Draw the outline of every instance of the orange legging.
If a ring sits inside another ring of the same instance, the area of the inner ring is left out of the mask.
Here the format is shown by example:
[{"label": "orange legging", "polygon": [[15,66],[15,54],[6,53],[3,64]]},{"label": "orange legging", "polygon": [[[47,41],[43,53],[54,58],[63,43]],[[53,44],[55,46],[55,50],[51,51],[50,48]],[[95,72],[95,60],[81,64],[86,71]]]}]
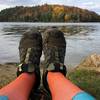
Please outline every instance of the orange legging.
[{"label": "orange legging", "polygon": [[35,78],[36,78],[34,73],[32,74],[22,73],[24,74],[22,74],[12,82],[0,90],[0,96],[6,96],[10,99],[8,100],[28,100],[32,87],[34,87],[35,82]]},{"label": "orange legging", "polygon": [[55,100],[71,100],[73,97],[74,96],[78,93],[82,91],[82,90],[72,83],[70,82],[72,81],[67,80],[64,76],[64,75],[58,72],[59,73],[55,72],[57,73],[49,72],[47,77],[50,90],[52,95],[52,99]]},{"label": "orange legging", "polygon": [[[86,93],[79,88],[70,81],[63,76],[64,75],[58,72],[48,72],[47,79],[50,90],[52,96],[52,100],[95,100],[92,96]],[[0,90],[0,96],[7,96],[9,100],[28,100],[32,87],[34,88],[35,84],[35,82],[36,78],[34,73],[32,74],[22,73],[24,74],[22,74],[16,79],[12,82]]]}]

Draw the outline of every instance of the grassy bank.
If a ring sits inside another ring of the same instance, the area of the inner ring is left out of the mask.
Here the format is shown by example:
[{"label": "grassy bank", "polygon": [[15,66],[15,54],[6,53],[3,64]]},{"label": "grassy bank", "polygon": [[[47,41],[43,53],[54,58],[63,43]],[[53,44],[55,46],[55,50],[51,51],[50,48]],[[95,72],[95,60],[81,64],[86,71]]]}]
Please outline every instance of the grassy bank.
[{"label": "grassy bank", "polygon": [[74,83],[82,89],[94,96],[96,99],[96,100],[100,100],[100,73],[93,70],[79,69],[78,70],[74,70],[76,71],[71,72],[68,74],[68,78]]}]

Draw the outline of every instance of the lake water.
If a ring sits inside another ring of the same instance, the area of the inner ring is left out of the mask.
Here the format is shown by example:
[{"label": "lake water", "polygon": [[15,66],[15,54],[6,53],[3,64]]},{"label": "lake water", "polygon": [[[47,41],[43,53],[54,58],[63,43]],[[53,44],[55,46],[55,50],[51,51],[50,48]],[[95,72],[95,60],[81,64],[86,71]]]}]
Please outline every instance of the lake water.
[{"label": "lake water", "polygon": [[[51,26],[55,26],[64,31],[66,40],[67,42],[66,55],[65,60],[65,64],[72,66],[74,66],[80,63],[80,61],[90,54],[95,53],[100,54],[100,23],[0,23],[0,63],[17,62],[19,62],[19,58],[18,49],[19,42],[21,37],[24,32],[31,28],[39,28],[37,29],[43,32],[46,28],[47,28]],[[43,57],[42,58],[43,60]]]}]

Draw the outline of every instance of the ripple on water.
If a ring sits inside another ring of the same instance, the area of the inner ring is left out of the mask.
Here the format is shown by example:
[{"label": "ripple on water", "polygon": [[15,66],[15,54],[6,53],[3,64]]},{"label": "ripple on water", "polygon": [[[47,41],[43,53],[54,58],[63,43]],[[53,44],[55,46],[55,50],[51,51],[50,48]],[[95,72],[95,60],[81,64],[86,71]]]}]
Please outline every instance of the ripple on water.
[{"label": "ripple on water", "polygon": [[[76,65],[85,57],[90,54],[95,52],[100,54],[100,24],[92,23],[75,23],[77,24],[70,23],[66,24],[68,23],[0,23],[0,63],[13,62],[18,62],[19,60],[18,47],[20,39],[23,33],[27,30],[32,28],[36,28],[40,31],[43,32],[50,26],[56,26],[61,30],[64,32],[67,43],[66,53],[65,62],[66,64],[71,65],[71,66]],[[43,55],[42,58],[43,60]]]}]

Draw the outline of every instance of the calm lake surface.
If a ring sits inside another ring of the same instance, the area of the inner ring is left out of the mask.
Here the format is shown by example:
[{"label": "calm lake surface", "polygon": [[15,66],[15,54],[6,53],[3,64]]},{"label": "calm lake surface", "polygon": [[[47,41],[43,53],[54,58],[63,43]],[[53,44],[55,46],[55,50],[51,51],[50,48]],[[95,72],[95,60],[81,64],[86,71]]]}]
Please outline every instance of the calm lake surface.
[{"label": "calm lake surface", "polygon": [[[75,66],[80,63],[80,61],[90,54],[95,53],[100,54],[100,23],[0,23],[0,63],[17,62],[19,62],[19,58],[18,47],[20,39],[23,33],[31,28],[39,28],[37,29],[43,32],[46,28],[47,28],[51,26],[55,26],[59,28],[60,30],[64,31],[66,40],[67,42],[66,55],[65,60],[65,64],[72,66]],[[43,61],[43,57],[42,55],[42,59]]]}]

